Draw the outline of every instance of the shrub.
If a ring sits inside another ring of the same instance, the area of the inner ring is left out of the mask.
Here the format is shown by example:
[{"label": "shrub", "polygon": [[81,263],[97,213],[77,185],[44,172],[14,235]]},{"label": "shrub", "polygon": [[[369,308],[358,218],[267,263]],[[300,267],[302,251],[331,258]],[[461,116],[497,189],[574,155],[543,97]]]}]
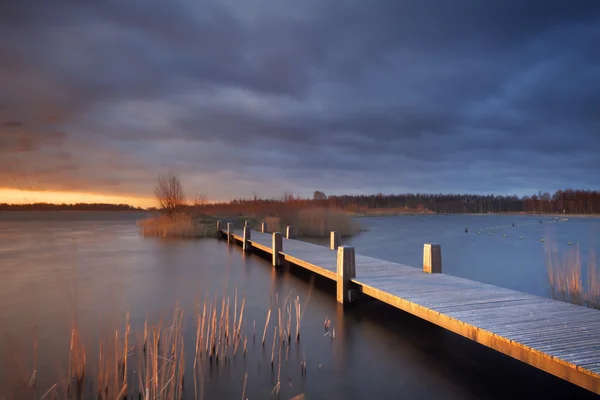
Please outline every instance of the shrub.
[{"label": "shrub", "polygon": [[211,237],[216,236],[216,231],[214,221],[210,220],[203,220],[195,219],[186,214],[178,213],[171,216],[165,215],[161,215],[141,220],[137,222],[140,232],[144,236],[180,237]]}]

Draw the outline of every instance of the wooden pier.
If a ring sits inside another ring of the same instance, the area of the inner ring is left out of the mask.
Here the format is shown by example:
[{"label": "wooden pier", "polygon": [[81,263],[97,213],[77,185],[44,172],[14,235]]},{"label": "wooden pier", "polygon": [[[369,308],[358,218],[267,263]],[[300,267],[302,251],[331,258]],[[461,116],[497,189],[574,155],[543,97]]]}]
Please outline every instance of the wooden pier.
[{"label": "wooden pier", "polygon": [[342,304],[351,302],[356,292],[365,294],[533,366],[600,395],[600,311],[457,277],[442,274],[441,250],[439,245],[429,244],[424,245],[424,270],[357,254],[352,247],[340,246],[339,234],[332,232],[330,248],[292,239],[294,228],[289,226],[285,235],[267,232],[264,224],[260,231],[251,231],[249,226],[234,231],[231,224],[222,230],[219,222],[217,229],[229,242],[242,244],[244,251],[258,250],[271,259],[274,267],[282,266],[285,261],[337,282],[337,301]]}]

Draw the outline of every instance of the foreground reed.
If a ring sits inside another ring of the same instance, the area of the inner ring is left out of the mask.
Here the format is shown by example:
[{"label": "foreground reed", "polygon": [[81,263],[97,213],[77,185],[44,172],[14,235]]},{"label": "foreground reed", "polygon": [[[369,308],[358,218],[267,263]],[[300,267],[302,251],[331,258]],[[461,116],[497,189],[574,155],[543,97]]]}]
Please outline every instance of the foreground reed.
[{"label": "foreground reed", "polygon": [[578,246],[567,251],[560,256],[553,246],[549,244],[545,241],[546,262],[551,294],[551,298],[579,305],[600,309],[600,283],[598,267],[596,264],[595,254],[592,249],[588,258],[587,268],[584,269],[581,252]]},{"label": "foreground reed", "polygon": [[[186,358],[184,342],[185,311],[177,306],[168,322],[149,323],[147,315],[143,325],[143,332],[132,333],[129,313],[126,314],[124,326],[101,336],[98,345],[97,369],[89,364],[84,342],[76,322],[71,329],[67,372],[66,379],[53,383],[49,388],[39,388],[43,393],[40,399],[79,398],[95,398],[99,400],[113,400],[131,398],[162,400],[181,399],[185,390]],[[195,315],[191,320],[195,326],[193,336],[194,340],[189,365],[193,367],[194,399],[198,391],[197,377],[202,377],[203,368],[227,364],[236,357],[246,358],[248,337],[244,332],[246,303],[246,295],[238,296],[237,288],[234,297],[224,296],[220,298],[207,296],[202,303],[197,304]],[[270,302],[265,321],[262,345],[264,346],[266,333],[270,331],[271,315],[275,313],[277,321],[273,328],[270,359],[272,372],[277,371],[277,380],[272,393],[277,395],[281,387],[281,373],[282,363],[287,363],[289,351],[294,342],[299,346],[302,314],[299,295],[294,297],[289,293],[281,304],[278,293]],[[30,384],[22,390],[34,391],[36,374],[41,372],[34,370]],[[303,376],[306,372],[306,357],[302,356],[298,368]],[[34,392],[20,394],[30,397]],[[253,322],[253,337],[256,329]],[[242,391],[246,392],[246,381]]]}]

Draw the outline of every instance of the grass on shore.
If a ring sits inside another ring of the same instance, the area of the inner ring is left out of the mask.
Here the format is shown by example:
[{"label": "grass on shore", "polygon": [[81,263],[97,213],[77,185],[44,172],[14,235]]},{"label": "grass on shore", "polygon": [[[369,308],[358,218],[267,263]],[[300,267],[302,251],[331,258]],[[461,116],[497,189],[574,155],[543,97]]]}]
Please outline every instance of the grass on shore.
[{"label": "grass on shore", "polygon": [[164,215],[159,215],[141,220],[137,222],[140,233],[144,236],[179,237],[216,237],[215,222],[212,218],[195,218],[187,214],[179,213],[172,216]]},{"label": "grass on shore", "polygon": [[267,232],[285,232],[287,225],[295,226],[297,236],[318,237],[328,237],[331,231],[339,231],[340,235],[345,237],[357,235],[361,230],[360,224],[348,213],[340,209],[320,207],[313,207],[274,214],[263,214],[251,213],[245,216],[225,216],[217,217],[198,214],[194,215],[179,213],[169,216],[163,214],[141,220],[137,222],[140,233],[144,236],[175,237],[216,237],[216,220],[221,219],[224,227],[230,220],[236,227],[244,224],[243,220],[249,220],[250,226],[258,231],[262,222],[267,223]]},{"label": "grass on shore", "polygon": [[[586,271],[584,271],[581,254],[579,247],[574,248],[569,250],[561,256],[554,249],[546,240],[545,249],[547,262],[546,262],[552,298],[558,300],[597,309],[600,309],[600,274],[595,260],[595,253],[591,250]],[[585,274],[587,279],[584,279]]]},{"label": "grass on shore", "polygon": [[340,209],[319,207],[300,209],[299,211],[282,214],[275,216],[265,216],[261,219],[267,223],[267,228],[268,232],[285,232],[287,226],[291,225],[295,227],[297,236],[316,237],[328,237],[331,231],[338,231],[342,237],[351,237],[361,232],[361,225],[348,213]]}]

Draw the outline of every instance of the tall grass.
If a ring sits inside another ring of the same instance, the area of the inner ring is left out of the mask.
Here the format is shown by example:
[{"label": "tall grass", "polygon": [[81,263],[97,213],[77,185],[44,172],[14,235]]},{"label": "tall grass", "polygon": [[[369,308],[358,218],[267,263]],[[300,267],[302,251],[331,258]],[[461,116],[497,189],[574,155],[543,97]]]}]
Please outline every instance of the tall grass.
[{"label": "tall grass", "polygon": [[138,221],[137,225],[141,234],[145,236],[180,237],[215,237],[216,233],[214,221],[194,218],[186,214],[179,213],[171,216],[165,215],[160,215]]},{"label": "tall grass", "polygon": [[[124,327],[102,335],[99,340],[97,364],[90,365],[78,326],[74,324],[71,330],[67,373],[64,380],[54,383],[48,388],[40,388],[44,398],[95,398],[99,400],[135,399],[172,400],[182,398],[185,386],[186,370],[186,356],[184,348],[185,311],[177,306],[168,322],[149,323],[147,315],[143,325],[143,332],[132,332],[129,313],[126,314]],[[198,389],[197,376],[203,379],[202,368],[226,365],[236,357],[246,357],[248,337],[244,332],[244,314],[246,307],[246,295],[238,296],[237,289],[234,297],[206,296],[204,302],[197,305],[195,316],[191,319],[195,325],[193,346],[188,346],[193,361],[188,364],[193,366],[194,398]],[[280,305],[278,294],[274,303],[270,301],[263,334],[263,347],[265,343],[265,337],[271,321],[271,310],[276,314],[277,321],[273,329],[271,348],[271,369],[278,374],[273,393],[278,393],[281,386],[281,370],[283,353],[287,362],[289,350],[295,341],[300,352],[300,323],[302,316],[299,296],[292,298],[291,292]],[[21,397],[35,397],[34,383],[22,388]],[[305,356],[298,366],[304,376],[306,369]],[[295,339],[291,334],[293,328],[292,313],[295,318]],[[246,381],[242,390],[246,392]],[[33,377],[41,371],[34,371]],[[311,298],[309,293],[306,302]]]},{"label": "tall grass", "polygon": [[299,236],[316,237],[328,237],[331,231],[339,231],[341,236],[353,236],[359,233],[361,229],[360,225],[357,221],[353,219],[352,215],[340,209],[319,207],[307,208],[292,212],[281,214],[277,216],[265,216],[263,221],[267,223],[267,228],[269,232],[284,232],[287,225],[291,225],[295,227]]},{"label": "tall grass", "polygon": [[546,263],[551,293],[551,297],[554,299],[584,306],[600,309],[600,277],[594,251],[592,249],[588,258],[587,268],[584,269],[581,252],[579,246],[570,249],[561,255],[556,251],[554,246],[550,244],[546,239],[545,243]]}]

